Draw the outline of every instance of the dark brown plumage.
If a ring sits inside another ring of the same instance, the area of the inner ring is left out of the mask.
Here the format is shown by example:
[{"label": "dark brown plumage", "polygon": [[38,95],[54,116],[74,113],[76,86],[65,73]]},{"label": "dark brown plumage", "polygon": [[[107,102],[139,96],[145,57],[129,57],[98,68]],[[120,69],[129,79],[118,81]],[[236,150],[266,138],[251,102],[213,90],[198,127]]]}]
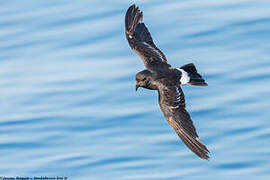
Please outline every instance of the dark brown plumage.
[{"label": "dark brown plumage", "polygon": [[209,158],[208,154],[209,152],[206,146],[199,140],[198,135],[189,114],[185,108],[185,100],[184,95],[180,86],[182,84],[187,84],[201,86],[207,86],[207,84],[192,63],[183,66],[179,68],[174,68],[169,65],[165,56],[160,49],[156,47],[150,34],[147,28],[143,22],[143,16],[139,8],[132,4],[127,11],[125,19],[125,31],[126,37],[130,46],[140,57],[143,61],[146,69],[136,74],[136,90],[140,87],[153,90],[158,90],[160,107],[167,121],[186,145],[196,154],[203,159],[207,159]]}]

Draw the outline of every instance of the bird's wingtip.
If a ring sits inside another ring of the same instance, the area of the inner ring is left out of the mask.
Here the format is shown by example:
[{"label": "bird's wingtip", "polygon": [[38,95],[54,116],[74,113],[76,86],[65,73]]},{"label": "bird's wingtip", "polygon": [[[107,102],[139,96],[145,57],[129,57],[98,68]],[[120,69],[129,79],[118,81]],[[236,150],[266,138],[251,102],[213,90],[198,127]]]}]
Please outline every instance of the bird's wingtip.
[{"label": "bird's wingtip", "polygon": [[[127,11],[127,12],[131,11],[131,10],[136,8],[136,5],[134,3],[131,5],[130,6]],[[137,8],[138,8],[138,7],[137,6]]]},{"label": "bird's wingtip", "polygon": [[200,150],[201,152],[198,154],[197,155],[201,158],[209,161],[209,157],[210,159],[209,154],[210,152],[207,148],[200,140],[197,136],[196,138],[195,138],[197,142],[198,142],[200,147],[201,147]]},{"label": "bird's wingtip", "polygon": [[142,22],[142,13],[139,9],[135,4],[132,4],[128,9],[126,13],[125,20],[125,26],[127,35],[133,35],[134,32],[137,25],[137,24]]}]

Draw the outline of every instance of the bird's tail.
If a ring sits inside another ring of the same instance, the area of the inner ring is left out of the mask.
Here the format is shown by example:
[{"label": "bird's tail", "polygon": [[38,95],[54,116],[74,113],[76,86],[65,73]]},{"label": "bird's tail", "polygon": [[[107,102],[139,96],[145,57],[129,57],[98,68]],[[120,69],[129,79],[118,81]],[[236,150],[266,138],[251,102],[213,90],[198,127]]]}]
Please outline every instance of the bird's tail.
[{"label": "bird's tail", "polygon": [[180,70],[182,70],[187,73],[188,79],[187,84],[193,85],[196,86],[206,86],[208,85],[200,74],[198,73],[196,68],[194,64],[192,63],[190,63],[185,65],[181,67],[180,66]]}]

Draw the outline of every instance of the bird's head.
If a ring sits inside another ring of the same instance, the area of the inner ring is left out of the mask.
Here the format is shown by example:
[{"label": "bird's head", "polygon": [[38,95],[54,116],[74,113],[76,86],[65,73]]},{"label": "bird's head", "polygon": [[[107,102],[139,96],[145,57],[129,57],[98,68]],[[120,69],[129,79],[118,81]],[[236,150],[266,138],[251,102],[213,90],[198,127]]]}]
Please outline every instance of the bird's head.
[{"label": "bird's head", "polygon": [[136,78],[135,76],[136,82],[136,92],[138,88],[141,87],[149,89],[153,89],[151,87],[152,73],[148,70],[144,70],[136,74]]}]

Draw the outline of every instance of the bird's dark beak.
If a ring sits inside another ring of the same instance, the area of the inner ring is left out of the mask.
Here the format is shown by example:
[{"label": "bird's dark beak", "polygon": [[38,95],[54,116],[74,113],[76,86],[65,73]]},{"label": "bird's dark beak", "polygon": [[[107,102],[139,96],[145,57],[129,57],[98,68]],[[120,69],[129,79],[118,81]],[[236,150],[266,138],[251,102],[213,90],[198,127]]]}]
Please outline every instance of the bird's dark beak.
[{"label": "bird's dark beak", "polygon": [[141,85],[136,84],[136,92],[140,86]]}]

